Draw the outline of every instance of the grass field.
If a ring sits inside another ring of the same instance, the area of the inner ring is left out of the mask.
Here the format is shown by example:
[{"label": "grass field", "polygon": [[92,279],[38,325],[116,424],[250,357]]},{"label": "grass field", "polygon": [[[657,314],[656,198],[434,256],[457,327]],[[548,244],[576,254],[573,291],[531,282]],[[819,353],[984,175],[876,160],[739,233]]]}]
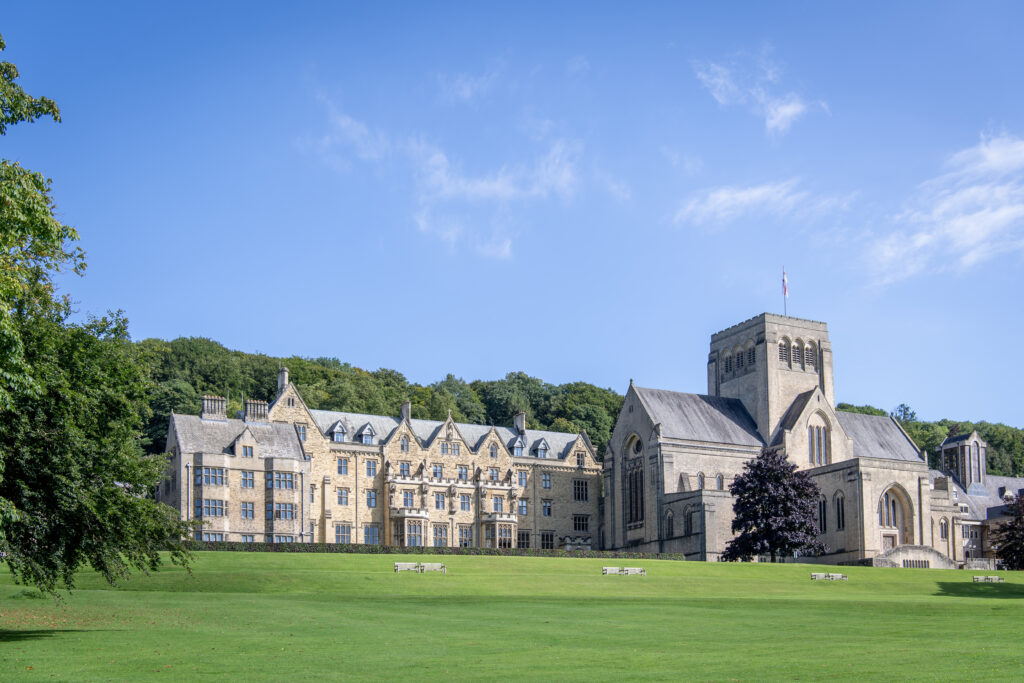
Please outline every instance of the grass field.
[{"label": "grass field", "polygon": [[848,568],[849,582],[810,582],[808,565],[736,565],[632,560],[624,564],[647,567],[647,577],[601,576],[600,566],[624,561],[514,557],[444,557],[450,574],[393,574],[392,562],[425,558],[369,555],[197,552],[193,578],[174,566],[112,589],[93,574],[82,574],[78,589],[60,604],[0,578],[0,680],[152,680],[241,679],[248,681],[324,678],[410,680],[499,679],[607,680],[627,679],[763,680],[768,679],[1024,679],[1024,575],[1004,572],[1005,584],[973,584],[971,572]]}]

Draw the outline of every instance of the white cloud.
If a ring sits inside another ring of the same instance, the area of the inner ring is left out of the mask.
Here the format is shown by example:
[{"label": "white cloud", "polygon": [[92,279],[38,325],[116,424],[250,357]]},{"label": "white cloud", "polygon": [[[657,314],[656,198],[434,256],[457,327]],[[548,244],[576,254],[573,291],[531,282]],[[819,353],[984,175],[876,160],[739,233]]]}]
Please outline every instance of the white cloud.
[{"label": "white cloud", "polygon": [[953,154],[944,165],[945,172],[921,184],[900,213],[893,218],[898,230],[873,241],[869,250],[869,259],[878,285],[885,285],[931,269],[969,269],[999,254],[1024,250],[1024,140],[1005,134],[997,136],[983,136],[977,145]]},{"label": "white cloud", "polygon": [[[741,63],[727,64],[708,62],[694,62],[693,66],[696,77],[720,106],[745,106],[754,114],[764,119],[766,131],[771,134],[783,134],[809,110],[805,99],[794,92],[779,91],[778,86],[781,82],[782,69],[764,54],[757,58],[755,68]],[[818,103],[824,111],[828,111],[828,104],[823,101]]]},{"label": "white cloud", "polygon": [[794,178],[788,180],[745,187],[725,186],[704,190],[684,203],[675,216],[675,224],[688,223],[696,225],[721,224],[729,222],[746,215],[765,215],[777,218],[789,216],[810,219],[826,213],[845,209],[848,200],[836,197],[819,196],[801,188],[801,180]]},{"label": "white cloud", "polygon": [[464,102],[469,102],[485,94],[491,89],[497,78],[496,72],[491,71],[481,75],[459,74],[452,76],[441,74],[437,76],[442,95],[445,99]]},{"label": "white cloud", "polygon": [[391,151],[391,144],[387,135],[380,131],[371,130],[367,125],[353,118],[340,110],[329,100],[323,96],[319,96],[328,108],[332,131],[321,139],[320,146],[324,151],[341,146],[349,148],[361,159],[369,161],[376,161],[381,159]]}]

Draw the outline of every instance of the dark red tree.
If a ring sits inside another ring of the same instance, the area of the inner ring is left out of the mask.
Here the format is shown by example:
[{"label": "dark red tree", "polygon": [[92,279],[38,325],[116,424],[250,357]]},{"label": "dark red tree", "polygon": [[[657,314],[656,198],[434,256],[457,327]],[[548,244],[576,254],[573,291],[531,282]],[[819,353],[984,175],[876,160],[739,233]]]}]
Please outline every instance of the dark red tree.
[{"label": "dark red tree", "polygon": [[757,555],[770,555],[772,562],[799,551],[805,554],[816,555],[826,551],[827,547],[817,539],[818,529],[816,516],[820,490],[810,477],[778,451],[764,449],[758,457],[745,464],[743,473],[735,478],[729,490],[735,498],[732,531],[739,534],[727,544],[723,559],[729,561],[748,560]]},{"label": "dark red tree", "polygon": [[1007,505],[1010,518],[1007,522],[1001,524],[993,534],[993,543],[996,548],[996,556],[1002,560],[1007,569],[1018,570],[1024,569],[1024,497],[1018,495],[1014,501]]}]

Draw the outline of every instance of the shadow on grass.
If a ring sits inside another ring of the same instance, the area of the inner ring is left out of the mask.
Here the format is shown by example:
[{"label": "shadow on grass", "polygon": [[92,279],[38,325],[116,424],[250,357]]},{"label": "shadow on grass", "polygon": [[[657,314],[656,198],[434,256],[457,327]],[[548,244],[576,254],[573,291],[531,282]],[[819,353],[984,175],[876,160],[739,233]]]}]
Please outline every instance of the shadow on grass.
[{"label": "shadow on grass", "polygon": [[0,629],[0,643],[7,643],[46,638],[59,634],[84,632],[85,630],[79,629]]},{"label": "shadow on grass", "polygon": [[1024,599],[1024,584],[1010,583],[985,583],[963,582],[938,582],[939,591],[936,595],[952,597],[997,598]]}]

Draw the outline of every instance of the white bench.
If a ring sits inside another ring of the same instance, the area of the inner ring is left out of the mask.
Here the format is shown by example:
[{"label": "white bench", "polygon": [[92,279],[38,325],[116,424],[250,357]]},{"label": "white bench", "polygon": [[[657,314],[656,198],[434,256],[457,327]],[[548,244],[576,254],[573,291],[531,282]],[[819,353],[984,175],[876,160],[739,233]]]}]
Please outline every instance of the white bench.
[{"label": "white bench", "polygon": [[811,573],[811,580],[828,580],[828,575],[824,573]]},{"label": "white bench", "polygon": [[847,581],[848,577],[846,575],[839,573],[831,573],[827,575],[828,579],[833,581],[838,580]]},{"label": "white bench", "polygon": [[437,572],[446,573],[446,566],[442,563],[420,563],[420,572]]},{"label": "white bench", "polygon": [[1004,582],[1004,578],[1000,576],[974,576],[973,578],[974,582]]},{"label": "white bench", "polygon": [[602,567],[602,575],[619,575],[623,572],[620,567]]},{"label": "white bench", "polygon": [[636,567],[625,567],[621,569],[623,575],[637,575],[646,576],[646,571],[644,568]]},{"label": "white bench", "polygon": [[419,563],[395,562],[394,565],[394,570],[397,574],[397,572],[406,571],[420,572],[420,567]]}]

